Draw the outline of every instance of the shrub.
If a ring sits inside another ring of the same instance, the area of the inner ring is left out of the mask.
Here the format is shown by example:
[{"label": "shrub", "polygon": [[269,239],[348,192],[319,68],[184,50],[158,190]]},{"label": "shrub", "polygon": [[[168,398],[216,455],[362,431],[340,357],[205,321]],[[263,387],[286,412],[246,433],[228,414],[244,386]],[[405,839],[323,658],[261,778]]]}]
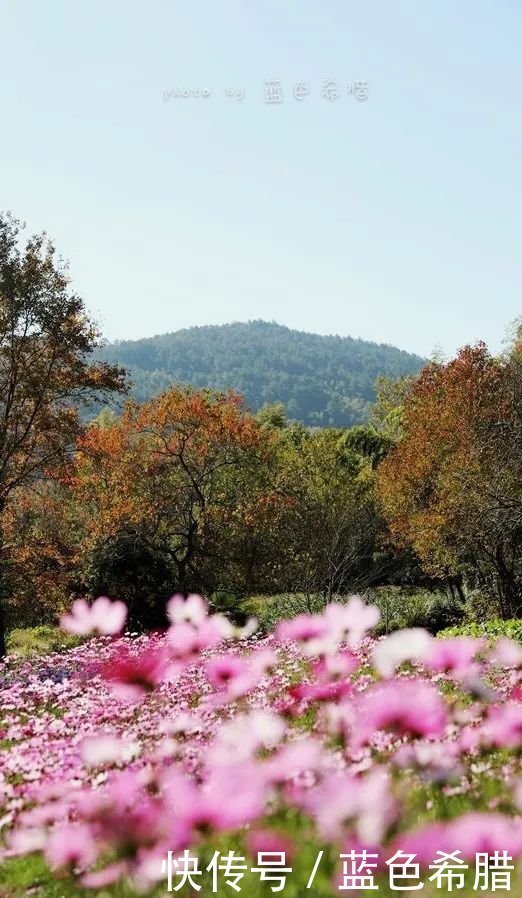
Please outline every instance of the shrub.
[{"label": "shrub", "polygon": [[235,594],[222,590],[211,593],[209,604],[212,611],[226,615],[231,622],[239,626],[243,626],[249,616],[248,612]]},{"label": "shrub", "polygon": [[466,594],[466,608],[465,623],[478,623],[499,618],[500,614],[500,607],[498,597],[493,595],[488,595],[478,590],[472,590]]},{"label": "shrub", "polygon": [[56,627],[41,625],[36,627],[26,628],[16,628],[10,631],[7,636],[7,646],[8,654],[23,657],[34,655],[47,654],[68,649],[81,644],[83,640],[79,637],[68,634]]},{"label": "shrub", "polygon": [[101,595],[119,598],[125,602],[129,610],[129,625],[133,630],[144,631],[166,627],[168,622],[165,613],[165,602],[175,590],[176,579],[174,570],[167,559],[159,552],[154,549],[140,533],[129,530],[123,530],[118,533],[100,541],[90,556],[88,564],[84,573],[88,594],[94,598]]},{"label": "shrub", "polygon": [[507,637],[522,642],[522,619],[515,619],[507,620],[496,619],[487,621],[471,623],[460,626],[448,628],[438,633],[439,637],[456,637],[460,636],[475,637],[490,637],[494,638]]},{"label": "shrub", "polygon": [[[400,629],[415,627],[422,627],[435,634],[443,628],[461,623],[464,618],[464,607],[461,603],[449,598],[445,593],[404,587],[382,587],[367,592],[364,597],[369,604],[377,605],[381,612],[381,623],[375,631],[378,636]],[[246,614],[258,617],[260,633],[270,633],[281,620],[290,619],[300,614],[316,613],[322,611],[328,601],[345,602],[350,596],[333,596],[328,600],[324,595],[297,593],[289,593],[270,596],[253,596],[243,601],[240,606]],[[228,614],[227,608],[222,605],[221,610]]]},{"label": "shrub", "polygon": [[[324,608],[327,602],[324,596],[315,594],[295,593],[282,594],[265,596],[259,595],[250,597],[242,602],[241,606],[246,615],[253,615],[259,620],[259,633],[264,634],[271,632],[280,621],[293,618],[300,614],[307,614],[319,612]],[[338,602],[343,600],[339,597],[334,597]]]},{"label": "shrub", "polygon": [[400,629],[416,627],[422,627],[434,634],[438,633],[441,629],[459,624],[464,620],[465,609],[462,603],[449,597],[443,591],[433,591],[402,587],[383,587],[371,591],[366,594],[367,601],[378,606],[381,612],[381,621],[377,633],[384,634]]}]

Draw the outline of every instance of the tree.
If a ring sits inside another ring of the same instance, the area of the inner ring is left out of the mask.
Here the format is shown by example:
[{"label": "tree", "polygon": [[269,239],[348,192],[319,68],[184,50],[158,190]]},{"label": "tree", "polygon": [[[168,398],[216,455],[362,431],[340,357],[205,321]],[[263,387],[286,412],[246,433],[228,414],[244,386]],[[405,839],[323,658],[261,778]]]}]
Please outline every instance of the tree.
[{"label": "tree", "polygon": [[311,595],[321,594],[326,602],[334,595],[367,587],[383,574],[374,564],[380,522],[375,511],[374,492],[374,478],[371,463],[357,450],[347,446],[344,433],[334,428],[311,433],[297,426],[281,433],[279,444],[279,458],[274,481],[280,494],[288,496],[288,504],[279,524],[280,540],[284,545],[281,576],[283,590],[297,591]]},{"label": "tree", "polygon": [[[142,405],[129,402],[119,420],[91,424],[77,443],[77,452],[70,466],[67,479],[83,519],[86,536],[82,550],[101,563],[95,581],[121,593],[121,597],[134,604],[133,615],[155,619],[154,605],[162,608],[166,591],[214,590],[237,576],[231,569],[242,562],[237,535],[255,513],[266,504],[272,488],[264,473],[274,436],[242,408],[242,399],[237,394],[175,387]],[[129,581],[116,577],[116,571],[129,566],[148,556],[152,561],[160,579],[155,582],[135,579],[135,590],[129,591]],[[150,596],[150,614],[139,608]]]},{"label": "tree", "polygon": [[426,367],[406,398],[402,415],[403,436],[378,468],[379,495],[392,532],[400,544],[411,546],[429,572],[442,577],[460,579],[493,595],[503,616],[520,614],[522,591],[522,415],[519,352],[516,345],[507,357],[498,359],[491,356],[484,344],[462,349],[456,358],[447,363],[433,362]]},{"label": "tree", "polygon": [[[3,521],[8,505],[18,490],[44,477],[47,469],[63,462],[81,428],[77,405],[103,400],[112,392],[125,390],[124,369],[104,362],[94,362],[89,358],[98,344],[98,333],[87,315],[82,299],[72,291],[65,267],[57,260],[53,243],[43,234],[29,238],[24,247],[20,246],[20,223],[9,215],[0,215],[0,540],[3,530]],[[0,582],[0,655],[5,655],[4,606],[9,593],[5,547],[1,555]]]},{"label": "tree", "polygon": [[404,403],[415,382],[415,375],[404,375],[395,380],[382,376],[376,379],[376,400],[372,408],[370,419],[370,425],[385,437],[393,441],[398,440],[403,434],[403,427],[402,416]]}]

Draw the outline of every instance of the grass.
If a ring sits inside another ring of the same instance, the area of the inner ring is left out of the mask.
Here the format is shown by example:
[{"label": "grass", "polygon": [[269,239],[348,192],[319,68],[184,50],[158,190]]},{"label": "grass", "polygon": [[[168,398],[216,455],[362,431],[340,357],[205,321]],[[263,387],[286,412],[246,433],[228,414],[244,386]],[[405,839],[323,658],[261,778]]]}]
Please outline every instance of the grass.
[{"label": "grass", "polygon": [[64,632],[57,627],[45,625],[29,628],[16,628],[8,632],[7,639],[7,646],[8,654],[17,656],[21,658],[28,658],[34,655],[43,655],[65,650],[81,644],[82,639]]}]

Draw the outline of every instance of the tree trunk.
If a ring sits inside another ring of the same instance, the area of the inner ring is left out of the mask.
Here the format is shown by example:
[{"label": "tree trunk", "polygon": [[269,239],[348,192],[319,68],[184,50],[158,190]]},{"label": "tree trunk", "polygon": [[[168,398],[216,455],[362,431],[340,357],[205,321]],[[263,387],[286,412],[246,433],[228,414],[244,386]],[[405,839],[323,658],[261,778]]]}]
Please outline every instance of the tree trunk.
[{"label": "tree trunk", "polygon": [[[5,605],[8,593],[8,582],[6,570],[5,559],[3,552],[3,544],[1,522],[0,520],[0,659],[4,658],[6,654],[6,640],[5,617]],[[0,515],[3,510],[3,505],[0,504]]]},{"label": "tree trunk", "polygon": [[5,618],[4,611],[4,602],[3,597],[0,597],[0,659],[4,658],[7,652],[6,647]]}]

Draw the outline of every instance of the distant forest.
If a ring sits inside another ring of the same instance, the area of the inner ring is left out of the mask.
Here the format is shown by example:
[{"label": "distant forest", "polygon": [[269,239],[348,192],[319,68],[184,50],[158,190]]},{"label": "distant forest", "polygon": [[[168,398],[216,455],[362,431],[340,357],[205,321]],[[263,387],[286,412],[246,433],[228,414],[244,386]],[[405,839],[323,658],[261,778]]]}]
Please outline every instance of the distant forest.
[{"label": "distant forest", "polygon": [[375,398],[374,383],[380,375],[393,379],[418,372],[425,362],[422,358],[390,346],[347,337],[319,335],[293,330],[275,323],[253,321],[217,326],[196,327],[136,341],[119,341],[108,345],[98,353],[99,358],[120,364],[129,370],[133,383],[132,396],[139,401],[145,401],[176,383],[221,390],[232,389],[244,395],[247,406],[255,412],[263,405],[282,401],[287,417],[309,426],[330,427],[348,427],[366,421]]}]

